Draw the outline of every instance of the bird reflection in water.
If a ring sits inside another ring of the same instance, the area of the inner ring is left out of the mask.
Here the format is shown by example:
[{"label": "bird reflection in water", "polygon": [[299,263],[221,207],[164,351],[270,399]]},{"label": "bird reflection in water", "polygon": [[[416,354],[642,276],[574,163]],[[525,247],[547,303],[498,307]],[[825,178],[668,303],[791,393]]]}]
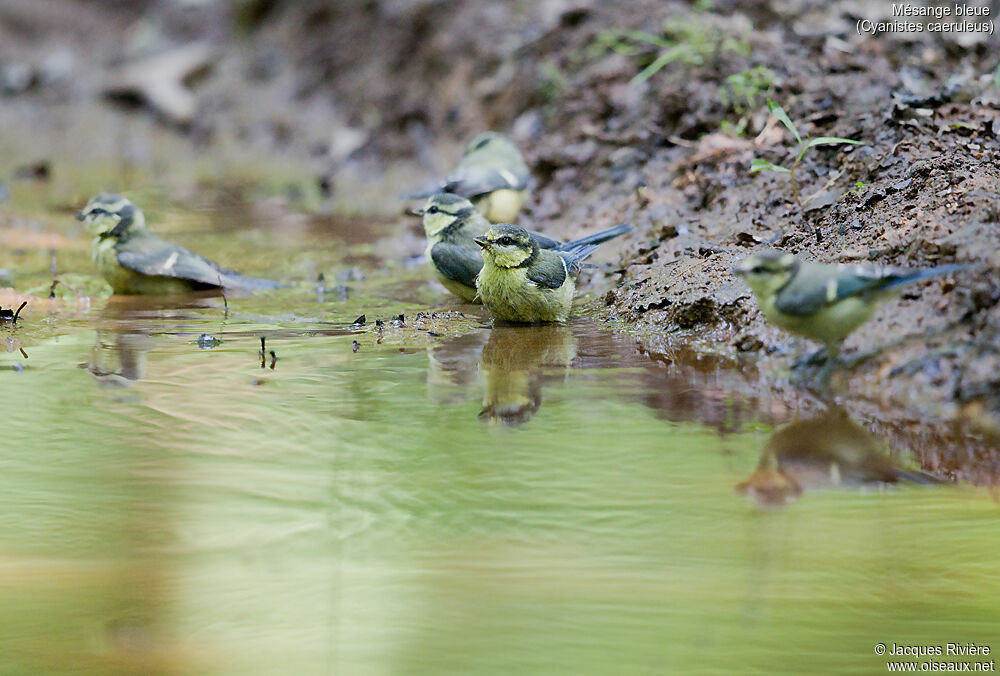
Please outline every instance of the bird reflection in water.
[{"label": "bird reflection in water", "polygon": [[565,378],[576,354],[576,345],[572,331],[564,325],[498,325],[494,326],[480,356],[479,367],[485,378],[485,393],[479,419],[495,424],[518,425],[527,422],[538,411],[542,401],[542,386],[544,381]]},{"label": "bird reflection in water", "polygon": [[145,376],[146,371],[147,355],[153,344],[153,338],[147,333],[122,333],[99,329],[90,361],[87,365],[87,369],[102,386],[113,387],[128,387]]},{"label": "bird reflection in water", "polygon": [[941,483],[939,479],[927,473],[905,467],[899,458],[889,455],[878,440],[855,422],[840,407],[832,407],[820,416],[792,423],[772,434],[764,447],[758,467],[750,477],[736,486],[736,491],[762,506],[781,506],[795,501],[804,491],[825,488],[880,486],[902,482],[925,484]]},{"label": "bird reflection in water", "polygon": [[429,400],[440,405],[452,405],[472,400],[478,396],[479,377],[478,364],[483,348],[489,338],[490,331],[481,330],[473,333],[461,335],[434,346],[428,353],[427,389]]},{"label": "bird reflection in water", "polygon": [[147,368],[147,354],[156,342],[150,327],[156,325],[156,333],[168,333],[180,328],[186,310],[215,307],[216,301],[206,294],[187,294],[183,296],[169,297],[120,296],[112,298],[102,311],[97,326],[97,335],[89,362],[83,365],[101,386],[126,388],[145,377]]}]

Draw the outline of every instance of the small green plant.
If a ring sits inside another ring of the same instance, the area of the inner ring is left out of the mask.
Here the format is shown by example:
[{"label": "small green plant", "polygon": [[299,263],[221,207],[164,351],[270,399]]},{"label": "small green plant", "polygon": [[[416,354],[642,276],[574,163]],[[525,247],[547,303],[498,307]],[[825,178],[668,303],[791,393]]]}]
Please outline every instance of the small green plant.
[{"label": "small green plant", "polygon": [[[672,62],[680,62],[695,65],[702,65],[708,57],[713,57],[725,52],[734,52],[745,55],[749,55],[749,46],[745,38],[735,38],[715,30],[703,21],[697,20],[678,21],[669,19],[664,25],[662,34],[658,35],[638,30],[616,29],[604,31],[597,35],[588,52],[593,58],[609,50],[636,57],[643,69],[629,82],[634,85],[645,81]],[[659,51],[655,56],[650,53],[649,46]]]},{"label": "small green plant", "polygon": [[737,73],[728,76],[719,88],[719,94],[721,102],[736,113],[741,115],[757,108],[760,104],[760,99],[765,96],[770,89],[774,79],[774,73],[769,69],[763,66],[756,67]]},{"label": "small green plant", "polygon": [[566,89],[568,84],[565,76],[557,64],[551,60],[545,60],[539,66],[539,84],[538,91],[540,95],[545,101],[550,103],[556,100]]},{"label": "small green plant", "polygon": [[866,184],[858,180],[855,184],[855,188],[851,190],[847,190],[848,194],[853,193],[859,196],[861,192],[866,185]]},{"label": "small green plant", "polygon": [[787,168],[759,158],[752,158],[751,163],[750,173],[766,170],[789,174],[795,201],[801,209],[803,204],[800,198],[795,172],[808,150],[821,145],[839,145],[843,144],[858,145],[863,142],[839,137],[827,137],[803,138],[782,107],[776,104],[768,97],[767,104],[770,111],[793,135],[798,143],[798,152],[795,160],[791,166]]},{"label": "small green plant", "polygon": [[756,67],[728,76],[719,87],[719,99],[726,108],[736,114],[740,118],[734,123],[728,120],[723,120],[720,125],[723,132],[737,136],[743,136],[750,121],[750,113],[757,108],[770,91],[774,78],[774,73],[769,69],[763,66]]}]

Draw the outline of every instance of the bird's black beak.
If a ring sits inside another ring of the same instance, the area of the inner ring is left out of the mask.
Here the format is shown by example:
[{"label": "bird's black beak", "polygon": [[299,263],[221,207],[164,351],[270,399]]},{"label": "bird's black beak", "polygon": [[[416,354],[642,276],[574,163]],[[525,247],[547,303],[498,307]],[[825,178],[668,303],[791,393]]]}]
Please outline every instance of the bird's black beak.
[{"label": "bird's black beak", "polygon": [[425,214],[423,209],[411,209],[404,210],[407,215],[418,217],[421,217]]},{"label": "bird's black beak", "polygon": [[77,212],[76,212],[75,216],[76,220],[80,221],[84,221],[86,217],[86,213],[82,210]]},{"label": "bird's black beak", "polygon": [[484,249],[490,247],[490,241],[483,237],[477,237],[472,240],[479,246]]}]

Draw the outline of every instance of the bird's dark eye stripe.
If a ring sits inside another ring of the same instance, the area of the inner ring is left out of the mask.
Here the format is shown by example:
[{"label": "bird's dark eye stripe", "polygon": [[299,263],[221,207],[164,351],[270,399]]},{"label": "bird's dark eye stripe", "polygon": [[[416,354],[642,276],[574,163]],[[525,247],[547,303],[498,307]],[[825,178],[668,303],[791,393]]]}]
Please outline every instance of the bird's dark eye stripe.
[{"label": "bird's dark eye stripe", "polygon": [[102,215],[110,213],[106,210],[102,208],[92,208],[88,213],[91,215]]},{"label": "bird's dark eye stripe", "polygon": [[439,213],[451,216],[461,217],[465,216],[475,210],[473,209],[461,209],[456,212],[449,211],[435,205],[428,208],[425,212],[430,214]]}]

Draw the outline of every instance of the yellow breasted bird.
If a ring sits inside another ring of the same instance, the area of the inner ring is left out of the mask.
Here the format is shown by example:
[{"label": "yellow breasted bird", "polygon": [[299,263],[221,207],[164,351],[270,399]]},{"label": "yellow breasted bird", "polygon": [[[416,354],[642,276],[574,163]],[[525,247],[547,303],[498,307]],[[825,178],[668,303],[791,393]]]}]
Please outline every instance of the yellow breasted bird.
[{"label": "yellow breasted bird", "polygon": [[[474,242],[475,238],[484,236],[493,225],[475,209],[471,202],[457,195],[446,193],[440,193],[430,197],[421,211],[427,242],[426,257],[434,268],[441,283],[451,292],[467,302],[477,302],[476,277],[483,266],[483,258],[480,247]],[[540,248],[561,251],[575,251],[586,245],[595,245],[631,231],[631,225],[618,225],[567,243],[560,242],[536,233],[529,233],[535,240]]]},{"label": "yellow breasted bird", "polygon": [[266,279],[245,277],[159,237],[148,230],[142,211],[129,200],[118,194],[103,193],[91,199],[77,215],[92,236],[92,257],[101,274],[117,294],[174,294],[206,289],[233,288],[260,290],[280,288],[282,284]]},{"label": "yellow breasted bird", "polygon": [[838,357],[841,345],[851,333],[872,317],[879,303],[894,294],[900,287],[933,277],[965,269],[965,265],[952,264],[917,270],[883,266],[852,264],[825,264],[802,261],[791,254],[778,251],[766,251],[749,256],[737,265],[734,272],[742,276],[752,290],[765,317],[779,327],[823,344],[828,357],[827,368]]},{"label": "yellow breasted bird", "polygon": [[522,227],[510,224],[498,224],[473,241],[482,248],[483,266],[476,279],[479,298],[497,320],[522,323],[565,322],[569,316],[582,261],[596,249],[596,245],[586,244],[573,249],[556,251],[542,248],[531,234]]},{"label": "yellow breasted bird", "polygon": [[529,170],[520,152],[510,139],[500,133],[488,131],[478,135],[468,144],[456,169],[445,178],[443,182],[432,190],[404,195],[404,199],[424,198],[438,192],[453,193],[469,199],[490,222],[509,222],[515,220],[528,196],[533,183]]}]

